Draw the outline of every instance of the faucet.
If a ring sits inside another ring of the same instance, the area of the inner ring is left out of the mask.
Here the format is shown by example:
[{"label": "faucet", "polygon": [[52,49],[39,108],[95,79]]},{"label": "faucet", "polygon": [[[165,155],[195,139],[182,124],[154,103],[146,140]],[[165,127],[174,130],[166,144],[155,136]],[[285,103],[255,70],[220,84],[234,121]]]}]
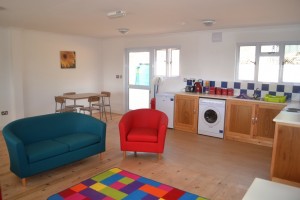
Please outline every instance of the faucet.
[{"label": "faucet", "polygon": [[259,93],[258,95],[259,88],[256,88],[253,94],[253,99],[258,100],[260,97]]}]

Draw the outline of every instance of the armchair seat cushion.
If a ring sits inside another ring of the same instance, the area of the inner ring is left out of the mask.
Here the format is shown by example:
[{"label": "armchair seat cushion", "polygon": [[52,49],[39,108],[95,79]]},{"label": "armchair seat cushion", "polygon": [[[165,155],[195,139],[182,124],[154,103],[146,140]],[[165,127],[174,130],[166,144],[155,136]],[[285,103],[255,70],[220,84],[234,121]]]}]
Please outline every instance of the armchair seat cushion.
[{"label": "armchair seat cushion", "polygon": [[29,144],[25,147],[26,151],[26,153],[28,156],[29,163],[33,163],[42,160],[50,158],[48,157],[53,157],[64,153],[69,151],[69,149],[67,145],[50,139],[51,140],[46,140]]},{"label": "armchair seat cushion", "polygon": [[132,128],[127,136],[127,141],[132,142],[157,142],[158,140],[158,133],[156,129],[152,128]]},{"label": "armchair seat cushion", "polygon": [[100,142],[100,137],[94,134],[84,133],[75,133],[77,134],[72,134],[64,136],[59,137],[54,139],[56,141],[67,145],[70,152],[71,151],[72,151]]}]

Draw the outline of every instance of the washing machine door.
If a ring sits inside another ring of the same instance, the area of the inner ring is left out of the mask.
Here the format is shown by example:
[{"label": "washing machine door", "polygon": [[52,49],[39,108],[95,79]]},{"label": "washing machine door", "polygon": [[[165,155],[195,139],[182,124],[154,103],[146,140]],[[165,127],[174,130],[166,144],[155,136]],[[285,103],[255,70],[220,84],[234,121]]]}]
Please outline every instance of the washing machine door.
[{"label": "washing machine door", "polygon": [[211,108],[206,108],[203,114],[203,115],[205,122],[209,127],[212,127],[219,123],[219,115],[217,111],[215,109]]}]

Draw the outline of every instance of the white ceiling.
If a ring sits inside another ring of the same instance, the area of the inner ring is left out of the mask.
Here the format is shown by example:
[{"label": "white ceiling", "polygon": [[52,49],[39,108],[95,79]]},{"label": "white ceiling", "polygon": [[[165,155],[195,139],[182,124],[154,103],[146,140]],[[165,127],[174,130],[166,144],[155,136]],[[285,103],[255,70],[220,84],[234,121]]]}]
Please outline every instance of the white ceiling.
[{"label": "white ceiling", "polygon": [[[287,25],[300,25],[300,0],[0,0],[0,26],[5,27],[19,27],[29,29],[52,32],[81,35],[101,38],[123,36],[118,32],[117,28],[127,28],[131,30],[126,35],[131,36],[155,34],[185,32],[214,29],[219,29],[251,27]],[[124,18],[109,19],[106,15],[107,13],[116,10],[126,10],[127,14]],[[201,21],[205,19],[213,19],[217,21],[213,26],[207,27],[203,25]]]}]

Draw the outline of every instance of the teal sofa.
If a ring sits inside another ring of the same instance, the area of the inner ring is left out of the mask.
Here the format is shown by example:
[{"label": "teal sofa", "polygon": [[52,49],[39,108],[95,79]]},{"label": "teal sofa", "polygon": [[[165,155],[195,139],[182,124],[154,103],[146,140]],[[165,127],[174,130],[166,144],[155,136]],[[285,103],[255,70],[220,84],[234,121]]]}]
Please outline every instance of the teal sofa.
[{"label": "teal sofa", "polygon": [[3,134],[8,150],[10,161],[10,170],[15,174],[22,179],[23,185],[26,185],[26,178],[39,173],[89,157],[105,151],[106,131],[106,124],[99,120],[90,116],[79,113],[70,112],[68,113],[60,113],[43,115],[20,119],[10,123],[3,128]]}]

